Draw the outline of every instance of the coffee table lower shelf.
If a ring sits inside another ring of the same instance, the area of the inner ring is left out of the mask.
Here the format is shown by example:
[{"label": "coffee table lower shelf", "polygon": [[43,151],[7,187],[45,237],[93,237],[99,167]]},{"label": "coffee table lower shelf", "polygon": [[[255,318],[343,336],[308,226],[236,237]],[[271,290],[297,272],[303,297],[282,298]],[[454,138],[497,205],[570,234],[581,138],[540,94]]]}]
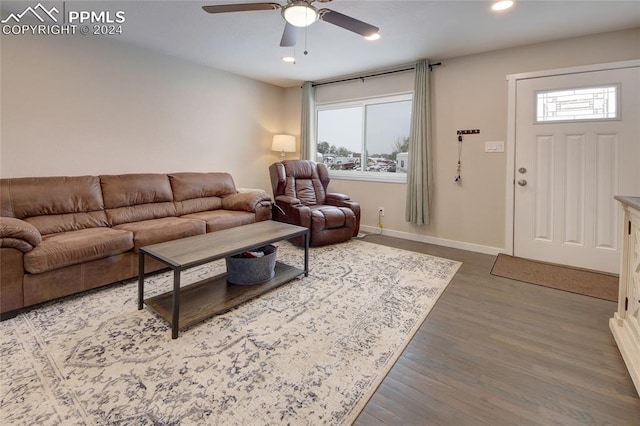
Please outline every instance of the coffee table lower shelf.
[{"label": "coffee table lower shelf", "polygon": [[[305,273],[304,270],[276,261],[274,277],[270,280],[256,285],[234,285],[227,282],[227,273],[221,274],[180,288],[179,328],[184,329],[211,317],[228,311],[232,308],[282,285]],[[172,323],[172,306],[173,290],[144,300],[145,304],[170,324]]]}]

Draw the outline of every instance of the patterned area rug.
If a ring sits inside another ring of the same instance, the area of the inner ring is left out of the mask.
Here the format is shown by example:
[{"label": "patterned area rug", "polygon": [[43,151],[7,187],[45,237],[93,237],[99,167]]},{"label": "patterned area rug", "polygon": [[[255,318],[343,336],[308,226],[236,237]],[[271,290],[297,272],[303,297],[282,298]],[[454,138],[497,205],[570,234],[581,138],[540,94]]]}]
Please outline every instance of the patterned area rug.
[{"label": "patterned area rug", "polygon": [[[0,382],[1,388],[0,425],[31,425],[88,424],[182,425],[351,424],[417,330],[461,264],[457,262],[359,241],[311,249],[309,276],[280,287],[229,312],[182,331],[179,338],[172,341],[168,324],[147,309],[137,311],[137,286],[133,280],[55,302],[0,323]],[[184,284],[224,271],[224,260],[182,273]],[[302,250],[284,242],[279,244],[278,259],[302,268]],[[146,297],[171,289],[171,273],[162,273],[148,280]]]}]

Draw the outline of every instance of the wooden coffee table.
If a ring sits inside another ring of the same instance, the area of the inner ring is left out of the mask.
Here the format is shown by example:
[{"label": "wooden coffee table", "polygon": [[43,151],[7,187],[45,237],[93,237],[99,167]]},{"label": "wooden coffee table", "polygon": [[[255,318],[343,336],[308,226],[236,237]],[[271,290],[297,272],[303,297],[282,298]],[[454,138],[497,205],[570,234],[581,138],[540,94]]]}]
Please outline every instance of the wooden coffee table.
[{"label": "wooden coffee table", "polygon": [[[191,237],[142,247],[139,252],[138,309],[142,310],[145,303],[159,315],[172,325],[172,339],[177,339],[180,327],[186,328],[258,296],[287,282],[301,275],[308,276],[309,229],[302,227],[274,221],[263,221],[256,223]],[[227,273],[222,274],[180,288],[181,271],[272,243],[293,238],[304,235],[304,270],[276,261],[275,277],[263,283],[252,285],[234,285],[227,282]],[[144,256],[149,256],[165,264],[173,271],[174,277],[173,290],[144,300]]]}]

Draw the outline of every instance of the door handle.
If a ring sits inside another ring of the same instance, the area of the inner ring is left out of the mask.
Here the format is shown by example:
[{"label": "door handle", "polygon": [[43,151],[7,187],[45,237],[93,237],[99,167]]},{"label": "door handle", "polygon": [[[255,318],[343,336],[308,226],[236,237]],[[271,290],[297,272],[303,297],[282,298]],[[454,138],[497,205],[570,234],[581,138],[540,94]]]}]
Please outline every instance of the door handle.
[{"label": "door handle", "polygon": [[524,179],[522,179],[517,181],[518,185],[522,186],[526,186],[527,185],[527,181]]}]

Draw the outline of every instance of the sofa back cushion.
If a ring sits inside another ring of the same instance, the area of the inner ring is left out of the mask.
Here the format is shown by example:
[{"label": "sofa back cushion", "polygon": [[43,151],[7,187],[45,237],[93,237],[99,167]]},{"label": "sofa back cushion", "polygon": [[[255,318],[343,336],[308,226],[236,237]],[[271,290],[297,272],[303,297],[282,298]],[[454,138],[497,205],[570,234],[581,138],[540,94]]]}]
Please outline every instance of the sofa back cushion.
[{"label": "sofa back cushion", "polygon": [[168,176],[164,174],[123,174],[121,175],[103,175],[99,176],[108,221],[113,226],[120,224],[167,217],[176,216],[176,212],[173,202],[173,197]]},{"label": "sofa back cushion", "polygon": [[169,175],[170,182],[172,187],[176,211],[179,216],[205,211],[216,210],[222,207],[222,198],[229,195],[237,193],[235,184],[230,174],[226,173],[175,173]]},{"label": "sofa back cushion", "polygon": [[12,217],[24,220],[32,225],[43,235],[89,228],[108,226],[107,217],[103,210],[104,204],[98,177],[94,176],[75,176],[73,177],[44,177],[12,178],[0,179],[0,209],[2,216]]}]

